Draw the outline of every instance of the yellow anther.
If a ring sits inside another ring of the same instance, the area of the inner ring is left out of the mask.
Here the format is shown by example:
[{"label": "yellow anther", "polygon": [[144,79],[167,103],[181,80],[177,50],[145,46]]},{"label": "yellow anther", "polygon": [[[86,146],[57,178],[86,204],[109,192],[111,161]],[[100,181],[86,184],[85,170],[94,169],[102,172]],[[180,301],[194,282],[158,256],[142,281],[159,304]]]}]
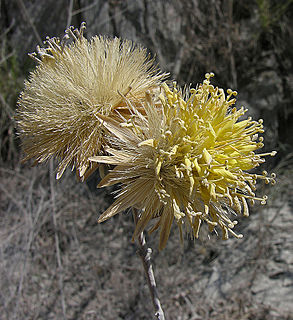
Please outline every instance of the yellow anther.
[{"label": "yellow anther", "polygon": [[168,129],[165,133],[166,136],[172,136],[173,135],[171,131],[169,130]]},{"label": "yellow anther", "polygon": [[235,210],[237,214],[240,214],[241,212],[241,205],[238,197],[236,196],[234,196],[233,201],[233,209]]},{"label": "yellow anther", "polygon": [[185,158],[185,163],[186,169],[187,171],[191,171],[192,167],[192,165],[191,161],[187,158]]},{"label": "yellow anther", "polygon": [[241,197],[242,202],[243,206],[243,216],[247,216],[245,217],[249,216],[249,209],[245,198],[243,197]]},{"label": "yellow anther", "polygon": [[237,234],[230,228],[228,228],[228,230],[235,238],[242,239],[243,237],[243,235],[241,234]]},{"label": "yellow anther", "polygon": [[161,168],[162,164],[162,160],[158,159],[157,158],[155,170],[156,170],[156,176],[160,176],[159,175]]},{"label": "yellow anther", "polygon": [[154,139],[147,139],[149,140],[145,140],[139,143],[138,146],[139,147],[143,146],[147,146],[154,147]]},{"label": "yellow anther", "polygon": [[212,160],[212,156],[210,154],[206,149],[205,147],[203,150],[203,157],[204,161],[208,164],[210,164]]}]

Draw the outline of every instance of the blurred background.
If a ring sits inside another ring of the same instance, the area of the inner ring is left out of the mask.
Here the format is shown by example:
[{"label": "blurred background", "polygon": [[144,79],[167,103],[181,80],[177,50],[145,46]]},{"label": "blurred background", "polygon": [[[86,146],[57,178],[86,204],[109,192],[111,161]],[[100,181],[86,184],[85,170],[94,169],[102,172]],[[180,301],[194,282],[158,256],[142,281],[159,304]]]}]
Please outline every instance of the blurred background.
[{"label": "blurred background", "polygon": [[136,254],[136,246],[131,241],[133,223],[131,213],[125,213],[101,225],[97,225],[97,217],[113,201],[112,190],[96,190],[97,176],[83,184],[77,183],[74,174],[67,172],[60,181],[55,181],[54,163],[31,168],[31,163],[21,164],[22,153],[19,140],[15,131],[13,118],[18,96],[22,89],[24,80],[36,64],[28,56],[46,37],[63,36],[64,30],[71,25],[78,27],[84,20],[87,25],[85,36],[89,39],[97,34],[126,38],[147,47],[163,71],[170,72],[170,79],[175,79],[182,86],[201,82],[206,72],[215,72],[212,84],[226,89],[230,88],[238,91],[237,107],[245,106],[254,119],[263,118],[265,127],[265,150],[278,150],[278,154],[261,167],[277,174],[277,185],[273,187],[259,185],[259,194],[268,194],[268,205],[252,207],[251,217],[239,220],[238,231],[244,234],[244,239],[223,241],[216,237],[205,237],[195,242],[189,239],[181,246],[175,225],[166,249],[162,253],[157,250],[157,234],[148,239],[153,249],[154,266],[160,298],[167,319],[293,319],[293,243],[292,185],[293,169],[293,0],[249,0],[245,1],[227,0],[159,0],[155,1],[147,0],[0,0],[0,212],[1,216],[0,229],[0,319],[152,319],[153,309],[139,258]]}]

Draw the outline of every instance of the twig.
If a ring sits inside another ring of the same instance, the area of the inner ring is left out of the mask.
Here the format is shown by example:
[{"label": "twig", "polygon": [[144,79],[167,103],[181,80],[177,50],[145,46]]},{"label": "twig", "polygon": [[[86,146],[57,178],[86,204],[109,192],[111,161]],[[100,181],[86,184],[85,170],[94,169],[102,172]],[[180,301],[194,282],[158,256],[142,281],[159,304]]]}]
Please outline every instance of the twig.
[{"label": "twig", "polygon": [[5,56],[0,60],[0,65],[5,62],[16,53],[13,51],[11,52]]},{"label": "twig", "polygon": [[[19,315],[20,301],[22,295],[22,291],[25,278],[27,272],[29,253],[33,241],[34,233],[34,225],[32,215],[31,202],[33,185],[35,180],[34,176],[31,180],[31,181],[28,193],[27,206],[27,210],[24,210],[26,224],[28,224],[27,232],[26,237],[27,240],[26,243],[25,251],[23,265],[21,266],[20,273],[20,279],[18,285],[16,303],[13,314],[12,319],[17,319]],[[37,217],[38,219],[38,214]]]},{"label": "twig", "polygon": [[13,115],[14,113],[11,107],[10,106],[5,100],[1,93],[0,94],[0,101],[3,107],[8,115],[10,119],[13,119]]},{"label": "twig", "polygon": [[55,194],[54,183],[55,177],[54,173],[53,160],[52,158],[50,161],[50,189],[51,193],[52,211],[52,215],[53,223],[55,231],[55,241],[56,255],[58,268],[59,282],[59,288],[60,292],[62,309],[63,315],[64,320],[66,320],[67,319],[66,314],[66,307],[64,294],[63,287],[63,270],[60,253],[59,243],[59,239],[57,229],[56,208],[56,203]]},{"label": "twig", "polygon": [[97,4],[98,6],[98,1],[95,1],[95,2],[89,5],[82,8],[80,8],[76,10],[75,9],[72,13],[72,16],[74,16],[89,10],[96,6]]},{"label": "twig", "polygon": [[69,28],[71,24],[73,13],[72,14],[73,8],[73,0],[70,0],[68,10],[67,25],[66,29],[67,28]]},{"label": "twig", "polygon": [[228,21],[227,40],[229,53],[230,59],[230,64],[232,80],[232,87],[235,89],[237,89],[237,73],[236,68],[235,59],[233,51],[233,47],[231,35],[232,30],[233,26],[233,0],[229,0],[228,5]]},{"label": "twig", "polygon": [[184,44],[187,42],[181,41],[180,42],[180,46],[178,51],[177,52],[175,59],[174,59],[175,61],[173,69],[173,77],[176,79],[178,76],[180,72],[182,65],[184,54]]},{"label": "twig", "polygon": [[[14,26],[15,24],[15,19],[13,18],[10,24],[0,35],[0,39],[4,38],[11,30]],[[1,5],[1,1],[0,3]]]},{"label": "twig", "polygon": [[36,27],[33,22],[29,15],[25,6],[23,2],[23,0],[17,0],[18,5],[25,19],[30,25],[37,40],[39,44],[40,45],[44,44],[43,43],[39,34],[36,28]]},{"label": "twig", "polygon": [[[141,232],[138,237],[138,247],[139,245],[138,254],[139,254],[142,261],[145,273],[147,279],[148,285],[152,300],[155,311],[155,315],[156,319],[161,320],[165,320],[164,312],[163,311],[158,295],[153,269],[151,261],[151,257],[152,249],[147,247],[146,240],[143,232]],[[138,213],[137,209],[133,208],[132,207],[135,224],[137,224],[138,218]]]}]

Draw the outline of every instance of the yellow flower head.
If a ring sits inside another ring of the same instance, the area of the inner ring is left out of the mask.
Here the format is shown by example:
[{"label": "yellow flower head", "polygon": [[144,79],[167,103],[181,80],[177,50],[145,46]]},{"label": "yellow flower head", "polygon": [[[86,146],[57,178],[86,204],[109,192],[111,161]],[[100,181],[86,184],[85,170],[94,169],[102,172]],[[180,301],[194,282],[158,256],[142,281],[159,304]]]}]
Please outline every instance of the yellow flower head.
[{"label": "yellow flower head", "polygon": [[151,98],[147,93],[144,105],[145,114],[141,113],[138,108],[129,102],[129,107],[132,112],[132,117],[120,124],[114,120],[106,117],[103,118],[104,124],[116,139],[112,138],[112,147],[107,149],[109,156],[92,156],[91,161],[115,165],[114,169],[102,180],[99,186],[106,186],[121,182],[121,190],[115,201],[102,215],[99,220],[101,222],[130,207],[141,209],[134,236],[138,235],[152,219],[157,217],[157,221],[150,231],[160,228],[160,250],[165,247],[174,218],[177,223],[182,237],[183,226],[197,239],[202,221],[207,223],[210,231],[222,230],[223,239],[227,239],[229,233],[238,238],[242,236],[235,233],[232,229],[237,222],[230,218],[236,214],[249,215],[247,200],[252,203],[257,199],[264,205],[266,196],[260,198],[255,195],[257,179],[263,179],[268,183],[275,183],[274,176],[268,177],[266,171],[261,175],[246,172],[264,162],[263,156],[276,154],[275,152],[256,154],[255,151],[263,146],[263,138],[258,138],[258,134],[263,132],[262,120],[254,121],[250,118],[243,120],[238,120],[247,110],[234,108],[236,91],[228,90],[226,96],[222,89],[216,88],[210,84],[211,74],[206,74],[206,80],[196,89],[191,89],[184,97],[176,88],[170,89],[166,84],[162,84],[161,106],[155,108]]},{"label": "yellow flower head", "polygon": [[82,24],[79,30],[70,28],[65,31],[65,36],[61,41],[57,38],[46,39],[47,48],[37,48],[37,53],[31,55],[39,64],[25,83],[25,87],[20,96],[18,103],[19,107],[16,116],[19,132],[23,142],[23,147],[26,154],[25,160],[33,158],[38,162],[43,162],[55,155],[60,161],[56,178],[60,178],[65,169],[69,165],[75,167],[80,178],[84,177],[90,166],[89,157],[103,152],[105,142],[103,138],[104,128],[98,118],[99,114],[114,117],[119,113],[128,112],[120,95],[125,95],[135,104],[144,98],[146,90],[154,90],[166,75],[159,72],[157,68],[145,49],[128,41],[123,41],[117,38],[111,39],[100,36],[96,36],[89,41],[82,35],[86,25]]}]

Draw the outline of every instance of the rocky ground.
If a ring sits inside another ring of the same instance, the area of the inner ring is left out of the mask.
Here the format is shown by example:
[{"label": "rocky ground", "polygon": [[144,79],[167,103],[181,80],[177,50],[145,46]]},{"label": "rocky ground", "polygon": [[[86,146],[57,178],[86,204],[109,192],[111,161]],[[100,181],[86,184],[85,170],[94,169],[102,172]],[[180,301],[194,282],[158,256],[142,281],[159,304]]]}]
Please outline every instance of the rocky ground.
[{"label": "rocky ground", "polygon": [[[120,215],[105,223],[97,225],[97,217],[112,200],[111,190],[96,190],[92,187],[95,183],[94,179],[87,184],[80,184],[75,181],[73,174],[69,172],[57,183],[46,166],[31,168],[25,166],[13,170],[2,166],[0,183],[1,201],[0,251],[1,279],[0,312],[2,320],[21,319],[153,319],[153,310],[140,259],[136,253],[136,246],[131,241],[133,226],[131,213]],[[168,320],[234,319],[286,320],[293,319],[293,264],[292,237],[293,219],[291,198],[293,190],[291,180],[293,173],[285,163],[286,171],[280,165],[277,169],[280,174],[277,185],[268,189],[260,188],[260,192],[267,193],[270,199],[266,206],[255,207],[249,218],[241,218],[237,230],[245,235],[242,240],[232,239],[224,242],[215,236],[209,239],[203,234],[200,240],[195,242],[188,240],[181,246],[175,225],[166,249],[162,253],[157,250],[157,234],[148,238],[148,243],[153,249],[154,268],[161,302]]]}]

